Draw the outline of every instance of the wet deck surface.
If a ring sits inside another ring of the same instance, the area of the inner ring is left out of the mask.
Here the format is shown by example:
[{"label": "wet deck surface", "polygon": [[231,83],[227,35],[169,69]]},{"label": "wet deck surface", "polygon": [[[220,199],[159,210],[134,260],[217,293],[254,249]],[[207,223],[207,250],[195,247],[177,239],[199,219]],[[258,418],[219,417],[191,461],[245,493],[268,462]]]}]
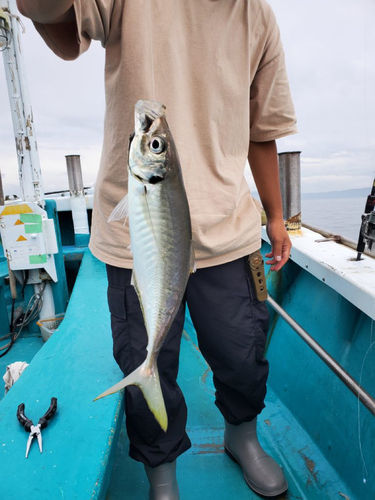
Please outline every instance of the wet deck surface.
[{"label": "wet deck surface", "polygon": [[[30,333],[25,330],[16,341],[9,352],[4,357],[0,358],[0,364],[1,384],[5,385],[3,382],[2,378],[6,371],[7,366],[14,362],[21,361],[30,364],[35,355],[43,345],[44,343],[40,333]],[[0,401],[4,395],[4,391],[2,386],[0,386]]]},{"label": "wet deck surface", "polygon": [[[34,333],[30,333],[26,326],[8,353],[4,356],[0,358],[0,401],[4,395],[3,385],[4,386],[2,378],[6,371],[7,366],[15,362],[20,361],[30,364],[31,361],[37,353],[44,343],[40,332]],[[7,262],[5,261],[0,261],[0,283],[2,283],[5,277],[9,274]],[[1,346],[3,347],[10,341],[10,337],[1,342]],[[10,305],[10,293],[7,288],[6,292],[7,296],[6,299]],[[8,330],[7,326],[1,325],[5,335]],[[0,244],[0,259],[2,254],[2,248]],[[0,351],[1,355],[6,351]]]},{"label": "wet deck surface", "polygon": [[[189,410],[188,421],[188,433],[192,442],[192,448],[178,459],[177,471],[181,500],[226,499],[256,499],[261,498],[251,491],[244,481],[240,468],[225,454],[223,446],[223,418],[214,404],[214,391],[211,372],[201,356],[197,347],[195,333],[191,323],[187,321],[182,342],[179,382],[185,396]],[[266,451],[272,455],[283,468],[290,486],[286,495],[279,497],[292,500],[337,499],[354,499],[339,477],[324,458],[310,437],[298,424],[288,410],[269,387],[265,408],[258,421],[258,430],[259,438]],[[122,499],[137,500],[148,499],[148,485],[142,464],[135,462],[128,457],[128,440],[123,422],[115,459],[114,467],[106,500],[118,500]]]}]

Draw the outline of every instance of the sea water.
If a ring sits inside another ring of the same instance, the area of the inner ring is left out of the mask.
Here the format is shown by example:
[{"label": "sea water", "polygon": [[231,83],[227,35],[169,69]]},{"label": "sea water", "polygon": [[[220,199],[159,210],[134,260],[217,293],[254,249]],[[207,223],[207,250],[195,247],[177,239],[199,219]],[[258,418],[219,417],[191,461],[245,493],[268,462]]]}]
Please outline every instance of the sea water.
[{"label": "sea water", "polygon": [[353,240],[357,243],[362,220],[361,216],[364,212],[366,199],[362,198],[309,199],[302,199],[301,207],[302,221],[317,228],[323,229],[332,233],[340,235]]}]

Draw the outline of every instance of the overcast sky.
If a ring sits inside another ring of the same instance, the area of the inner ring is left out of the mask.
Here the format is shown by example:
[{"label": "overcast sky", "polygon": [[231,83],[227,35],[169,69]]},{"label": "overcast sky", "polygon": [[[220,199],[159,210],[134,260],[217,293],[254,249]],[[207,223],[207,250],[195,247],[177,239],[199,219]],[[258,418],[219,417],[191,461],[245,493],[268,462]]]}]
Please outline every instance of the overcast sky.
[{"label": "overcast sky", "polygon": [[[277,16],[286,54],[289,77],[298,119],[299,134],[278,141],[278,151],[302,151],[302,192],[316,192],[366,187],[370,189],[375,173],[375,29],[375,2],[371,0],[269,0]],[[102,139],[104,108],[104,93],[103,80],[104,51],[98,42],[92,43],[90,50],[77,61],[68,63],[60,60],[47,48],[28,20],[24,19],[26,33],[22,38],[45,191],[67,188],[65,154],[81,154],[85,185],[94,184],[99,164]],[[17,192],[18,176],[12,125],[4,72],[0,65],[0,165],[6,194]]]}]

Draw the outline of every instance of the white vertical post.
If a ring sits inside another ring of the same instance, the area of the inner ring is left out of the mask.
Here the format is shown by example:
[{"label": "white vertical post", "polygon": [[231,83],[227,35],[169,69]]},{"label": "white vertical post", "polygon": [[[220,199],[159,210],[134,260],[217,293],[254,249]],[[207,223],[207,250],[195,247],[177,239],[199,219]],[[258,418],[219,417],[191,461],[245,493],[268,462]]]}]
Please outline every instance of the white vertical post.
[{"label": "white vertical post", "polygon": [[286,152],[284,153],[279,153],[279,166],[280,184],[283,206],[283,215],[286,227],[288,231],[301,231],[301,185],[300,162],[300,156],[301,152]]},{"label": "white vertical post", "polygon": [[1,170],[0,171],[0,206],[4,205],[5,203],[4,193],[2,181]]},{"label": "white vertical post", "polygon": [[[21,36],[18,20],[10,14],[10,23],[12,35],[10,46],[3,51],[5,71],[13,123],[18,160],[20,185],[23,200],[37,202],[42,205],[44,196],[34,123],[27,83],[21,43]],[[3,8],[13,15],[18,15],[15,0],[0,0],[0,5],[6,4]]]},{"label": "white vertical post", "polygon": [[80,247],[87,246],[90,238],[86,203],[80,159],[80,155],[68,155],[66,158],[70,195],[70,200],[74,229],[76,246]]}]

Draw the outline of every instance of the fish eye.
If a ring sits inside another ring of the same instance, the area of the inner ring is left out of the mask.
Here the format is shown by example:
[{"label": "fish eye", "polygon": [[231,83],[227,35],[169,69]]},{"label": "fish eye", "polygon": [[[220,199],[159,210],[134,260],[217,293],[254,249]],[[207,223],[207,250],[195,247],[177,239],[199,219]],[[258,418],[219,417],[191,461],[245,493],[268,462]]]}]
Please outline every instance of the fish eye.
[{"label": "fish eye", "polygon": [[162,153],[165,149],[165,142],[163,138],[158,136],[154,136],[151,141],[149,145],[150,151],[153,153],[158,154]]}]

